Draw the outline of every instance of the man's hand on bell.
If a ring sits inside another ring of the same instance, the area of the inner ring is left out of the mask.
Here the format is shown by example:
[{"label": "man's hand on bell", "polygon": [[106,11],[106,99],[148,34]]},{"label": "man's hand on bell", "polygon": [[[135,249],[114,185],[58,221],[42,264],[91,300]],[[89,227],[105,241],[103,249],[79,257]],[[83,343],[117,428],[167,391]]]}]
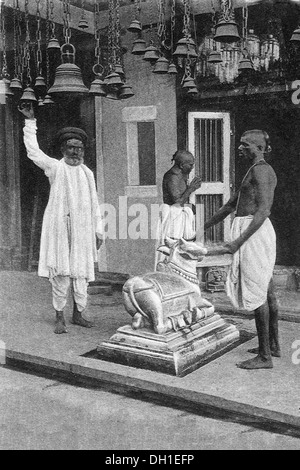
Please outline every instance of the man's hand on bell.
[{"label": "man's hand on bell", "polygon": [[191,182],[189,187],[194,191],[201,187],[202,181],[201,177],[200,176],[196,176],[196,178],[195,176]]},{"label": "man's hand on bell", "polygon": [[23,114],[26,119],[33,119],[35,118],[33,106],[31,102],[25,101],[26,102],[22,102],[18,107],[18,110]]}]

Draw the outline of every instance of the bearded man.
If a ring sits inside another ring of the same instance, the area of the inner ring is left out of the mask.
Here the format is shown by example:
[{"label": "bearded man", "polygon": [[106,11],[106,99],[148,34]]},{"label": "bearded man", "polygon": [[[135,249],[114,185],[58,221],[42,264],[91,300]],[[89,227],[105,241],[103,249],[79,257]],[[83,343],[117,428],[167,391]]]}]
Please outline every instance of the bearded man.
[{"label": "bearded man", "polygon": [[94,264],[97,259],[97,251],[102,243],[102,226],[94,176],[92,172],[84,163],[84,154],[87,135],[82,129],[71,127],[65,128],[58,132],[57,138],[63,158],[59,160],[48,156],[39,148],[36,136],[37,125],[32,104],[25,103],[18,108],[25,118],[24,135],[24,142],[28,157],[45,172],[50,184],[50,193],[48,203],[44,213],[41,237],[38,275],[49,278],[52,286],[52,292],[53,306],[56,312],[55,334],[67,333],[64,315],[68,292],[71,284],[74,302],[73,317],[73,324],[90,328],[93,324],[81,316],[87,305],[87,284],[95,279]]}]

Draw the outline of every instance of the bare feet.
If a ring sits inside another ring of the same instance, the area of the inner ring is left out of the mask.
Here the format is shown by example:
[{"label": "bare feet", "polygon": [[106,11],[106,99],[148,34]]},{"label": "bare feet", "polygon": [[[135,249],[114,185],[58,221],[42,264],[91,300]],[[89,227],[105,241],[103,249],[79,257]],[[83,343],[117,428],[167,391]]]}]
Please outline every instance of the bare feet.
[{"label": "bare feet", "polygon": [[[274,357],[281,357],[281,353],[280,349],[274,349],[276,348],[272,349],[271,350],[271,355]],[[259,348],[251,348],[253,349],[248,349],[248,352],[251,353],[255,354],[259,354]]]},{"label": "bare feet", "polygon": [[56,334],[68,333],[66,326],[63,312],[61,311],[56,311],[56,320],[54,332]]},{"label": "bare feet", "polygon": [[237,364],[237,367],[243,369],[250,369],[248,370],[257,369],[268,369],[273,368],[273,365],[271,357],[267,359],[265,359],[258,355],[255,358],[248,360],[242,362]]},{"label": "bare feet", "polygon": [[82,317],[81,312],[76,311],[76,312],[73,313],[73,319],[72,319],[74,324],[78,325],[83,327],[90,328],[94,326],[93,323],[87,320]]}]

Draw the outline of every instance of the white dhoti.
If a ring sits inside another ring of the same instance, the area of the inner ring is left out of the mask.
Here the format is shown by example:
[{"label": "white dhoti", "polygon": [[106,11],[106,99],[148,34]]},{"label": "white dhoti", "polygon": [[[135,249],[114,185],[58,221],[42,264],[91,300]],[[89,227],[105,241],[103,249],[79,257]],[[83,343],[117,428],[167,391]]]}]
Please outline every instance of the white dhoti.
[{"label": "white dhoti", "polygon": [[[262,226],[247,240],[233,256],[233,261],[227,276],[226,287],[227,294],[235,308],[241,308],[250,311],[256,309],[265,303],[267,299],[268,286],[272,277],[276,258],[276,235],[270,219],[266,219]],[[243,217],[235,217],[231,230],[231,239],[235,240],[242,234],[251,223],[253,216],[247,216]]]},{"label": "white dhoti", "polygon": [[72,291],[73,297],[77,307],[78,312],[82,312],[86,308],[87,302],[87,291],[88,283],[85,278],[71,278],[68,276],[56,276],[49,279],[52,285],[52,292],[53,306],[55,310],[59,311],[63,311],[66,305],[68,292],[69,291],[70,283],[72,283]]},{"label": "white dhoti", "polygon": [[187,240],[190,240],[196,237],[195,226],[195,218],[192,209],[188,206],[182,206],[178,204],[172,205],[163,204],[158,222],[157,231],[156,242],[155,263],[154,270],[156,270],[157,263],[163,260],[166,256],[162,253],[157,251],[158,246],[164,245],[165,238],[167,237],[175,239],[179,239],[183,238]]}]

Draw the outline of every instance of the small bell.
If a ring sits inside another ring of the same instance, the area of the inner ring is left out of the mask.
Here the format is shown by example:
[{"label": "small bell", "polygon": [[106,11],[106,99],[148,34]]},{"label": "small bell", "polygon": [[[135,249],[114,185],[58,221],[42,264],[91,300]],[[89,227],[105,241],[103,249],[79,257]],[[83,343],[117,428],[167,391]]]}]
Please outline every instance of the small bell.
[{"label": "small bell", "polygon": [[83,29],[85,29],[89,27],[89,26],[88,22],[84,16],[80,19],[80,20],[78,24],[78,28]]},{"label": "small bell", "polygon": [[9,96],[13,96],[14,94],[12,90],[10,88],[10,81],[9,79],[4,77],[4,78],[0,80],[0,94],[2,95]]},{"label": "small bell", "polygon": [[47,94],[44,99],[43,102],[44,107],[46,105],[52,105],[56,103],[51,99],[51,98],[49,94]]},{"label": "small bell", "polygon": [[22,84],[20,80],[16,77],[12,79],[10,85],[10,89],[15,92],[16,90],[16,92],[22,90]]},{"label": "small bell", "polygon": [[136,19],[134,20],[133,20],[128,28],[127,28],[129,32],[137,33],[141,31],[142,31],[142,26],[140,22]]},{"label": "small bell", "polygon": [[40,97],[38,100],[38,106],[41,107],[39,106],[44,106],[44,100]]},{"label": "small bell", "polygon": [[296,44],[299,44],[300,40],[300,27],[298,26],[293,32],[292,36],[291,37],[290,41]]},{"label": "small bell", "polygon": [[125,83],[120,89],[119,99],[127,99],[133,96],[134,96],[134,94],[131,86]]},{"label": "small bell", "polygon": [[40,75],[38,76],[36,77],[38,78],[36,78],[34,87],[38,89],[44,89],[46,86],[46,84],[43,77]]},{"label": "small bell", "polygon": [[240,37],[238,31],[237,23],[232,19],[228,21],[224,20],[226,19],[222,19],[217,23],[216,28],[216,30],[214,38],[214,40],[220,42],[229,43],[236,42],[240,40]]},{"label": "small bell", "polygon": [[182,38],[177,42],[175,53],[174,51],[173,56],[177,57],[188,58],[186,57],[193,58],[197,58],[198,56],[196,50],[196,46],[194,41],[189,37],[190,38]]},{"label": "small bell", "polygon": [[133,42],[133,45],[131,53],[134,55],[144,55],[144,54],[146,50],[146,41],[142,39],[138,39]]},{"label": "small bell", "polygon": [[37,102],[37,100],[35,96],[34,91],[31,87],[26,87],[20,99],[20,101],[24,101]]},{"label": "small bell", "polygon": [[60,49],[60,45],[58,40],[54,37],[52,37],[49,41],[47,47],[48,51],[50,49],[56,50],[54,49]]},{"label": "small bell", "polygon": [[238,70],[240,72],[246,71],[250,71],[254,70],[252,62],[249,58],[245,57],[244,57],[239,61]]},{"label": "small bell", "polygon": [[169,61],[164,57],[160,57],[156,62],[153,71],[153,73],[161,74],[165,74],[168,73],[169,65]]},{"label": "small bell", "polygon": [[196,86],[194,79],[190,76],[189,76],[185,78],[183,83],[182,88],[195,88]]},{"label": "small bell", "polygon": [[146,48],[144,58],[143,56],[143,60],[151,62],[155,62],[159,59],[159,55],[156,47],[152,45],[151,45]]},{"label": "small bell", "polygon": [[187,92],[188,95],[190,95],[194,96],[198,94],[198,89],[195,87],[191,88],[189,88]]},{"label": "small bell", "polygon": [[105,77],[104,84],[109,87],[110,86],[118,87],[118,88],[123,85],[123,83],[118,73],[113,72],[111,73]]},{"label": "small bell", "polygon": [[94,81],[91,84],[89,92],[90,94],[98,96],[106,96],[105,85],[104,87],[104,82],[100,77],[96,77]]},{"label": "small bell", "polygon": [[115,73],[117,73],[122,76],[124,75],[124,71],[121,65],[120,64],[116,64],[114,70]]},{"label": "small bell", "polygon": [[176,75],[178,72],[175,64],[174,63],[170,63],[168,70],[168,74],[172,75]]},{"label": "small bell", "polygon": [[221,63],[223,62],[222,58],[221,53],[222,52],[214,50],[212,51],[211,51],[207,60],[208,63],[214,64]]}]

